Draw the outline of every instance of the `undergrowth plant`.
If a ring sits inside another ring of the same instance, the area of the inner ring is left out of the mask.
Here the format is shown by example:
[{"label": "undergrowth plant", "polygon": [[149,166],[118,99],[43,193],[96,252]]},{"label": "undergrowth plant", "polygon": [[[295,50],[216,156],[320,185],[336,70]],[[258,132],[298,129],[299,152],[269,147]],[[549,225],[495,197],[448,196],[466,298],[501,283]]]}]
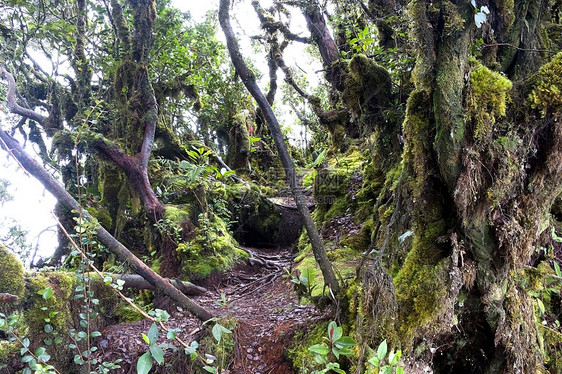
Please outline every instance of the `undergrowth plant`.
[{"label": "undergrowth plant", "polygon": [[344,370],[340,368],[339,360],[341,356],[351,356],[355,353],[351,348],[357,344],[355,340],[348,336],[343,336],[343,328],[337,325],[336,321],[332,321],[328,324],[327,335],[324,339],[327,343],[323,343],[312,345],[308,349],[314,356],[314,363],[317,368],[309,373],[312,374],[321,374],[333,372],[340,374],[347,374]]},{"label": "undergrowth plant", "polygon": [[400,359],[402,354],[400,350],[392,351],[388,352],[387,342],[385,338],[380,344],[377,349],[376,354],[368,360],[368,363],[379,369],[379,374],[404,374],[403,368],[399,366]]}]

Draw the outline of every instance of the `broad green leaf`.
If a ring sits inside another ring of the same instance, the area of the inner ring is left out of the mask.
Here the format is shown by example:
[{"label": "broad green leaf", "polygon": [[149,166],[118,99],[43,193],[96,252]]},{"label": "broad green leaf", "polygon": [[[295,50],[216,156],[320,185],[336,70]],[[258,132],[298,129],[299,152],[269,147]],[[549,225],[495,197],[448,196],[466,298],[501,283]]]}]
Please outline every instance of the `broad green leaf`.
[{"label": "broad green leaf", "polygon": [[332,346],[332,349],[331,347],[332,352],[336,358],[338,360],[339,360],[340,352],[340,351],[336,346]]},{"label": "broad green leaf", "polygon": [[164,362],[164,353],[161,347],[156,345],[150,345],[149,350],[153,357],[159,365],[162,365]]},{"label": "broad green leaf", "polygon": [[393,357],[391,359],[389,355],[389,360],[391,365],[396,365],[400,361],[401,355],[402,354],[401,350],[397,350]]},{"label": "broad green leaf", "polygon": [[152,368],[153,362],[150,352],[145,352],[139,359],[137,362],[137,373],[140,374],[145,374],[149,373],[150,369]]},{"label": "broad green leaf", "polygon": [[203,369],[210,373],[217,373],[217,369],[213,367],[207,365],[203,367]]},{"label": "broad green leaf", "polygon": [[341,338],[342,334],[342,328],[337,326],[336,322],[335,321],[331,321],[328,326],[328,336],[329,340],[332,344],[336,341]]},{"label": "broad green leaf", "polygon": [[38,294],[42,295],[42,297],[46,300],[50,299],[53,295],[53,289],[49,286],[42,290],[38,291]]},{"label": "broad green leaf", "polygon": [[348,336],[343,336],[335,342],[335,345],[339,347],[340,348],[347,347],[351,347],[356,345],[357,344],[355,340],[352,338]]},{"label": "broad green leaf", "polygon": [[378,368],[379,366],[380,368],[380,359],[379,361],[378,357],[374,356],[368,360],[369,363]]},{"label": "broad green leaf", "polygon": [[377,356],[381,362],[386,356],[387,352],[387,344],[386,339],[381,342],[377,350]]},{"label": "broad green leaf", "polygon": [[396,374],[404,374],[404,371],[402,367],[397,367],[396,370]]},{"label": "broad green leaf", "polygon": [[309,285],[313,283],[315,278],[315,272],[313,268],[308,268],[304,270],[301,276],[304,280],[305,277],[306,281],[303,280],[303,284],[304,283],[307,285]]},{"label": "broad green leaf", "polygon": [[339,354],[342,355],[346,356],[350,356],[354,354],[354,352],[351,348],[345,347],[340,349],[339,350]]},{"label": "broad green leaf", "polygon": [[327,355],[330,351],[330,350],[326,345],[322,344],[316,344],[309,347],[308,350],[314,353],[321,355]]},{"label": "broad green leaf", "polygon": [[213,326],[212,330],[212,334],[215,339],[218,343],[220,343],[222,336],[222,329],[220,328],[221,326],[217,323]]},{"label": "broad green leaf", "polygon": [[157,340],[158,340],[159,332],[158,325],[157,327],[156,323],[153,323],[150,328],[147,335],[148,335],[148,344],[156,344]]}]

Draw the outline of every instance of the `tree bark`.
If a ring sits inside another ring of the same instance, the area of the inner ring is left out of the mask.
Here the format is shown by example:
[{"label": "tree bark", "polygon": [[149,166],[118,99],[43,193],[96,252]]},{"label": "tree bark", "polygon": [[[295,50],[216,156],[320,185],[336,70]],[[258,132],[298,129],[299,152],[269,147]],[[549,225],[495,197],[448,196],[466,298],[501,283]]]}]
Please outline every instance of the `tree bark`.
[{"label": "tree bark", "polygon": [[221,0],[219,7],[219,21],[226,37],[228,49],[233,63],[244,84],[257,103],[265,118],[276,147],[296,203],[299,211],[302,216],[306,230],[310,239],[314,255],[324,277],[325,284],[328,285],[334,294],[339,293],[340,288],[339,284],[327,255],[318,231],[313,221],[302,193],[302,190],[297,181],[296,174],[293,162],[289,154],[277,119],[272,109],[263,93],[257,84],[254,73],[250,70],[244,61],[237,41],[231,26],[229,12],[230,0]]},{"label": "tree bark", "polygon": [[303,13],[307,23],[308,28],[311,33],[313,39],[317,45],[322,58],[323,64],[326,71],[326,77],[333,87],[339,91],[343,91],[344,87],[342,69],[337,63],[340,58],[340,53],[331,35],[327,25],[321,8],[317,0],[312,0],[307,6],[303,7]]},{"label": "tree bark", "polygon": [[[138,258],[128,249],[118,241],[106,230],[101,226],[95,230],[100,242],[121,261],[128,264],[133,270],[159,291],[171,298],[202,321],[206,321],[214,317],[212,314],[204,308],[195,303],[187,297],[167,280],[163,278],[155,272]],[[62,206],[70,212],[79,212],[79,214],[87,219],[92,219],[91,215],[79,205],[79,204],[50,173],[45,170],[38,162],[25,152],[19,143],[2,129],[0,127],[0,138],[2,142],[2,147],[14,157],[24,169],[41,182],[44,186],[59,202]]]}]

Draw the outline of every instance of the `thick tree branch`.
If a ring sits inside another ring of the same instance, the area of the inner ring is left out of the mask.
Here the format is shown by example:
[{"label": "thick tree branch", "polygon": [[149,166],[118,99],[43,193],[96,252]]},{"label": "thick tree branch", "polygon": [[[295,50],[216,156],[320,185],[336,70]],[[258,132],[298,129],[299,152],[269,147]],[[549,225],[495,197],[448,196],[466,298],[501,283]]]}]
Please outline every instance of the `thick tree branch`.
[{"label": "thick tree branch", "polygon": [[323,13],[317,0],[312,0],[308,6],[303,7],[303,13],[310,31],[313,39],[317,45],[322,58],[323,64],[326,71],[326,76],[334,88],[342,92],[344,87],[341,68],[337,63],[340,58],[339,51],[331,35],[325,20]]},{"label": "thick tree branch", "polygon": [[284,169],[296,203],[299,211],[303,218],[304,224],[311,242],[315,258],[323,274],[325,283],[329,286],[334,294],[338,294],[340,287],[331,264],[327,257],[326,252],[319,234],[309,212],[308,207],[303,197],[302,190],[297,181],[293,162],[289,154],[277,119],[273,111],[266,98],[257,84],[254,73],[250,70],[244,61],[237,41],[230,23],[229,6],[230,8],[230,0],[221,0],[219,7],[219,21],[226,37],[228,49],[233,63],[244,84],[258,104],[266,120],[268,127],[273,138],[282,164]]},{"label": "thick tree branch", "polygon": [[[155,272],[137,257],[107,231],[102,226],[96,229],[96,234],[100,242],[121,261],[128,264],[133,270],[158,290],[171,298],[202,321],[210,320],[213,316],[211,313],[188,298],[179,290]],[[70,212],[78,212],[87,219],[91,219],[91,215],[85,210],[78,203],[51,174],[46,171],[38,162],[25,152],[19,143],[2,129],[0,127],[0,136],[2,147],[14,157],[24,169],[41,182],[44,186],[59,202],[64,208]]]}]

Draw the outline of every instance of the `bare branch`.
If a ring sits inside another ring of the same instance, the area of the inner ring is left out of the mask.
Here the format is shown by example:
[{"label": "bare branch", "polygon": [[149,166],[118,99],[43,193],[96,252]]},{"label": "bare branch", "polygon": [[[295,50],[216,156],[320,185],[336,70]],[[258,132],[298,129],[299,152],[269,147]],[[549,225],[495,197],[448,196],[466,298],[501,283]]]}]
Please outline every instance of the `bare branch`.
[{"label": "bare branch", "polygon": [[16,101],[16,95],[17,91],[16,84],[15,80],[13,76],[4,66],[0,66],[0,73],[5,77],[8,82],[8,86],[7,101],[9,109],[12,113],[21,115],[25,117],[36,121],[42,126],[44,125],[46,118],[43,116],[30,109],[25,108],[19,105]]}]

